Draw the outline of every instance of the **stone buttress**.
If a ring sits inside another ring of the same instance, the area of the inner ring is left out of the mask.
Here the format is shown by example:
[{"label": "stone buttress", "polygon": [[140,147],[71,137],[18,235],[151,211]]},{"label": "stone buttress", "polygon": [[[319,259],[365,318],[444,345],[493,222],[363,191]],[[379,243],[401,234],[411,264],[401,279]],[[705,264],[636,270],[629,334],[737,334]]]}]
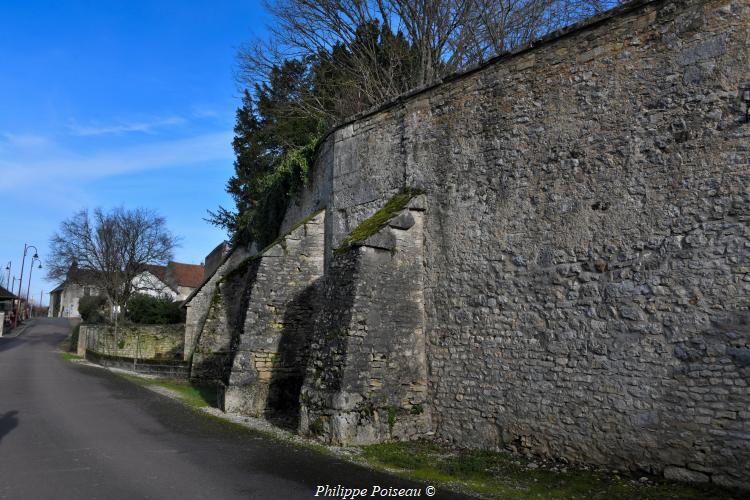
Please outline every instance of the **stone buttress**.
[{"label": "stone buttress", "polygon": [[323,274],[324,228],[325,213],[321,211],[292,230],[269,248],[252,258],[256,271],[247,285],[248,298],[242,331],[239,337],[225,398],[225,410],[258,416],[264,415],[284,419],[287,424],[295,426],[299,410],[299,395],[308,355],[314,315],[319,306],[319,282]]},{"label": "stone buttress", "polygon": [[425,348],[425,320],[423,294],[423,196],[411,202],[411,209],[405,209],[392,218],[384,228],[362,241],[335,252],[326,274],[322,307],[316,322],[301,400],[300,431],[335,444],[362,444],[417,437],[429,431],[429,410],[426,399],[427,383]]}]

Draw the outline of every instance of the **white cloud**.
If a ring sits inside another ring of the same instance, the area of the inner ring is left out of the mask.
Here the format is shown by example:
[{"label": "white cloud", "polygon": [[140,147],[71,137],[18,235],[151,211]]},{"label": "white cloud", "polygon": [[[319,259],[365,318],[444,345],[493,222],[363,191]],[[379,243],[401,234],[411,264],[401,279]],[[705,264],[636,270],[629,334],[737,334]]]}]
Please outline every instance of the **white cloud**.
[{"label": "white cloud", "polygon": [[0,192],[26,187],[34,187],[51,183],[59,187],[66,184],[77,185],[83,182],[129,173],[167,168],[210,161],[232,161],[232,132],[209,133],[192,137],[112,149],[86,155],[60,150],[54,150],[54,154],[39,156],[17,154],[15,159],[9,161],[6,155],[0,156]]},{"label": "white cloud", "polygon": [[15,134],[2,132],[0,135],[0,142],[4,143],[10,146],[23,148],[30,147],[35,147],[47,145],[49,142],[47,138],[42,136],[31,134]]},{"label": "white cloud", "polygon": [[103,125],[96,124],[88,125],[80,125],[75,122],[71,122],[68,126],[69,131],[74,135],[83,136],[117,135],[134,132],[145,133],[152,133],[161,128],[184,124],[186,119],[176,116],[160,118],[149,121],[125,122]]}]

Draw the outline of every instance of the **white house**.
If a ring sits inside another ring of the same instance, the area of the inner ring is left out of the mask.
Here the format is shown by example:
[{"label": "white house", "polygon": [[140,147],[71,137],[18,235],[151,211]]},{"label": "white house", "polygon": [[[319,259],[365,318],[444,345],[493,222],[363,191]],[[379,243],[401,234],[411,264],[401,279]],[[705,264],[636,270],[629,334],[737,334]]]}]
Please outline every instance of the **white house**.
[{"label": "white house", "polygon": [[[160,297],[165,297],[175,301],[184,301],[194,289],[198,287],[203,280],[204,266],[174,262],[170,261],[166,266],[148,265],[146,270],[134,278],[133,283],[135,292]],[[48,316],[53,317],[65,317],[72,318],[81,317],[78,308],[81,297],[101,294],[100,289],[96,285],[96,277],[97,271],[80,269],[74,264],[69,270],[64,281],[50,293],[50,304]]]}]

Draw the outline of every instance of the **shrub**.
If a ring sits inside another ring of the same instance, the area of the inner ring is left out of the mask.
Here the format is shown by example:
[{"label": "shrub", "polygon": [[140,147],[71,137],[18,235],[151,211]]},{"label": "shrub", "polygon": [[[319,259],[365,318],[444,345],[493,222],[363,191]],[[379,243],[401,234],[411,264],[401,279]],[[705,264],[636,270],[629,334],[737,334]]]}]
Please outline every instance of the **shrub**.
[{"label": "shrub", "polygon": [[161,297],[156,297],[143,294],[139,294],[132,297],[127,304],[127,310],[126,317],[131,321],[135,323],[146,324],[168,324],[179,323],[184,321],[183,313],[179,306],[180,302],[174,302],[167,298]]},{"label": "shrub", "polygon": [[84,296],[79,301],[79,313],[83,322],[86,323],[100,323],[104,321],[106,317],[105,311],[107,302],[106,296],[94,295],[92,296]]}]

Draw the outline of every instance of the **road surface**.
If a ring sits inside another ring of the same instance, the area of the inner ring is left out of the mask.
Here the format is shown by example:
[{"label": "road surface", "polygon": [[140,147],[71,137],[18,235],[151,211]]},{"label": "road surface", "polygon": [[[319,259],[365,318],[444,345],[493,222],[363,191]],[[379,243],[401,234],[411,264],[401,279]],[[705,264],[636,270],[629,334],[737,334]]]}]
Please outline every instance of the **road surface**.
[{"label": "road surface", "polygon": [[[374,486],[385,488],[419,488],[422,498],[426,497],[425,486],[376,472],[342,461],[273,441],[215,420],[104,370],[70,363],[60,357],[57,347],[67,334],[67,321],[54,319],[38,319],[17,338],[0,338],[0,499],[235,499],[313,499],[319,485],[367,488],[369,496]],[[462,498],[438,488],[436,498]]]}]

